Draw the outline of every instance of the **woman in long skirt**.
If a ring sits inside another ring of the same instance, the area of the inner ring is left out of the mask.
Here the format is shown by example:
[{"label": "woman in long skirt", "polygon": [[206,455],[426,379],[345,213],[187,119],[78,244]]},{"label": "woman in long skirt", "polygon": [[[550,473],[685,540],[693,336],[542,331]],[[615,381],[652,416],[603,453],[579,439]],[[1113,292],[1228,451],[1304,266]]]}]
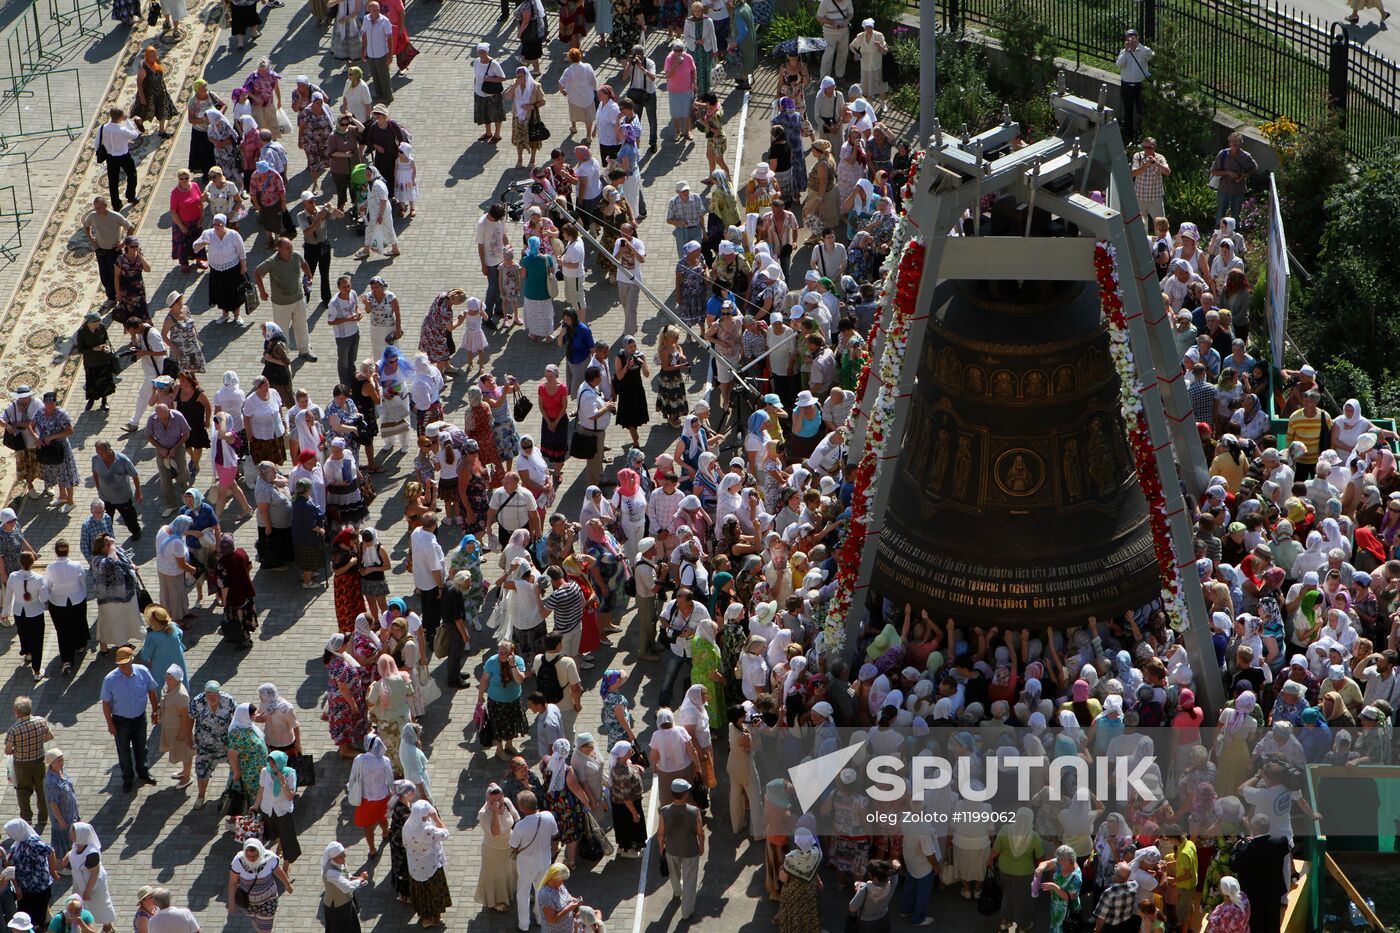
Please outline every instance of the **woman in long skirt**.
[{"label": "woman in long skirt", "polygon": [[508,909],[516,889],[517,873],[515,860],[511,856],[510,837],[512,829],[519,819],[518,811],[499,785],[494,782],[488,785],[486,801],[478,812],[478,825],[482,832],[481,855],[481,867],[475,892],[476,903],[502,914]]},{"label": "woman in long skirt", "polygon": [[365,236],[363,248],[354,255],[363,260],[372,254],[382,254],[388,257],[399,256],[399,248],[393,220],[393,211],[388,186],[378,169],[371,165],[366,168],[369,187],[365,208]]},{"label": "woman in long skirt", "polygon": [[87,411],[91,409],[94,403],[100,401],[103,411],[107,410],[107,398],[116,391],[115,377],[118,363],[107,328],[102,322],[101,315],[96,312],[90,312],[85,315],[83,324],[74,336],[72,354],[81,354],[84,368],[84,393]]},{"label": "woman in long skirt", "polygon": [[390,877],[394,892],[399,902],[405,904],[409,903],[410,881],[408,871],[407,854],[402,835],[403,829],[411,813],[411,807],[416,798],[416,790],[412,782],[402,778],[393,784],[394,796],[390,807],[388,840],[390,851]]},{"label": "woman in long skirt", "polygon": [[361,926],[355,894],[360,887],[370,882],[365,874],[350,875],[346,868],[345,846],[337,841],[329,844],[324,851],[321,861],[322,877],[324,891],[322,898],[326,933],[361,933]]},{"label": "woman in long skirt", "polygon": [[410,888],[410,905],[418,916],[420,927],[438,926],[443,913],[452,905],[450,889],[446,878],[443,842],[450,834],[431,802],[419,799],[413,805],[403,830],[403,841],[407,853]]}]

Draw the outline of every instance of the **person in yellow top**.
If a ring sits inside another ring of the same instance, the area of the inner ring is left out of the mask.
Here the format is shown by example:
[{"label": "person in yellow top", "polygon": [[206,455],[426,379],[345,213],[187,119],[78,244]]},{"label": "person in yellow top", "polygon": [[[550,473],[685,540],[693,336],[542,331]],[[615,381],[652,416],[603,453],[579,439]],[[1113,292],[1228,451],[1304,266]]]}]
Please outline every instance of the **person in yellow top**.
[{"label": "person in yellow top", "polygon": [[1233,496],[1239,493],[1241,484],[1248,468],[1248,459],[1242,450],[1238,440],[1233,434],[1224,434],[1216,446],[1216,454],[1209,467],[1209,475],[1223,477],[1227,488]]},{"label": "person in yellow top", "polygon": [[1180,825],[1170,824],[1162,828],[1163,839],[1173,844],[1175,853],[1167,859],[1173,890],[1163,890],[1163,897],[1167,912],[1167,923],[1171,933],[1183,933],[1194,928],[1194,915],[1198,906],[1200,896],[1197,890],[1199,863],[1196,845],[1185,833]]},{"label": "person in yellow top", "polygon": [[1314,389],[1303,394],[1301,407],[1288,417],[1286,441],[1289,445],[1296,441],[1305,445],[1306,451],[1298,456],[1294,463],[1295,479],[1305,481],[1313,477],[1323,438],[1330,437],[1331,425],[1329,416],[1317,406],[1321,394]]}]

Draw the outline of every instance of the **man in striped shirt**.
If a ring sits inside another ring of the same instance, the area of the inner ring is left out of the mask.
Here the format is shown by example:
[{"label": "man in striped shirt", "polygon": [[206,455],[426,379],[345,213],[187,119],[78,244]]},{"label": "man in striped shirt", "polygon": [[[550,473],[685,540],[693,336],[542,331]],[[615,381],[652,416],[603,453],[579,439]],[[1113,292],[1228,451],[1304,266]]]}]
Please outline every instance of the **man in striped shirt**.
[{"label": "man in striped shirt", "polygon": [[547,571],[553,590],[542,600],[545,619],[553,612],[554,622],[552,633],[561,637],[563,653],[578,662],[581,668],[590,669],[594,666],[592,662],[579,657],[584,607],[584,597],[581,587],[567,576],[559,566],[551,565]]}]

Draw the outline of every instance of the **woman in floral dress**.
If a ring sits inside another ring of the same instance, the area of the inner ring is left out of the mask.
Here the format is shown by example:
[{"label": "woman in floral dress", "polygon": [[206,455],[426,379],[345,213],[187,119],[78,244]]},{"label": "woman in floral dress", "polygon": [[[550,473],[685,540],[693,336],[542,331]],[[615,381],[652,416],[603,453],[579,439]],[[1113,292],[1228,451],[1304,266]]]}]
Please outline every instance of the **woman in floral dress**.
[{"label": "woman in floral dress", "polygon": [[140,240],[135,236],[127,236],[123,242],[123,249],[116,261],[116,283],[119,307],[113,312],[113,318],[123,324],[133,318],[149,319],[150,315],[143,273],[151,269],[142,252]]},{"label": "woman in floral dress", "polygon": [[613,59],[624,60],[629,56],[633,47],[638,41],[642,31],[641,14],[641,0],[612,0],[611,4],[613,21],[610,48]]},{"label": "woman in floral dress", "polygon": [[256,798],[259,787],[260,772],[267,766],[268,751],[261,729],[255,725],[252,719],[252,708],[250,704],[240,704],[235,709],[227,734],[228,755],[231,771],[229,786],[241,792],[249,805]]},{"label": "woman in floral dress", "polygon": [[[603,189],[603,204],[599,212],[599,222],[602,230],[601,240],[607,254],[610,255],[624,224],[636,222],[630,206],[618,188],[608,186]],[[615,263],[600,254],[597,258],[601,269],[611,282],[615,276]]]},{"label": "woman in floral dress", "polygon": [[794,99],[790,97],[783,97],[780,101],[780,112],[773,117],[771,122],[785,130],[787,141],[791,150],[791,167],[790,171],[791,187],[783,186],[783,196],[789,204],[796,204],[796,197],[807,189],[807,170],[803,146],[804,135],[810,135],[812,130]]},{"label": "woman in floral dress", "polygon": [[165,84],[165,69],[159,60],[157,46],[147,45],[137,73],[137,97],[131,109],[131,117],[146,121],[156,120],[159,127],[159,135],[164,139],[173,135],[166,130],[167,122],[180,114]]},{"label": "woman in floral dress", "polygon": [[358,550],[358,537],[353,528],[345,527],[333,538],[331,561],[334,578],[334,599],[337,627],[341,634],[350,635],[354,630],[354,622],[357,616],[365,612],[365,604],[359,571]]},{"label": "woman in floral dress", "polygon": [[321,173],[330,167],[330,140],[335,128],[332,115],[321,92],[313,92],[310,104],[300,110],[297,116],[298,132],[298,147],[302,149],[307,159],[307,169],[311,176],[312,190],[316,190]]},{"label": "woman in floral dress", "polygon": [[1042,883],[1041,891],[1050,895],[1050,909],[1049,928],[1052,933],[1061,933],[1066,919],[1071,909],[1079,911],[1079,895],[1082,885],[1082,874],[1077,863],[1075,850],[1071,846],[1061,845],[1056,850],[1054,858],[1045,860],[1035,869],[1038,874],[1046,871],[1053,865],[1054,871],[1048,883]]},{"label": "woman in floral dress", "polygon": [[689,366],[680,345],[680,331],[673,326],[664,327],[658,340],[657,359],[659,370],[657,381],[657,410],[672,428],[679,427],[679,419],[688,409],[685,386],[685,379]]},{"label": "woman in floral dress", "polygon": [[498,386],[493,374],[487,373],[478,378],[483,400],[489,407],[491,412],[493,436],[497,452],[505,469],[511,469],[512,461],[520,453],[518,432],[515,427],[510,396],[520,392],[519,385],[510,376],[504,386]]},{"label": "woman in floral dress", "polygon": [[1207,919],[1207,929],[1212,933],[1247,933],[1251,929],[1250,918],[1250,905],[1248,897],[1242,890],[1238,880],[1230,875],[1220,879],[1218,887],[1220,901],[1210,912]]},{"label": "woman in floral dress", "polygon": [[258,127],[269,130],[275,140],[282,134],[277,118],[277,111],[282,105],[280,86],[280,75],[271,68],[269,59],[264,56],[260,60],[256,70],[246,77],[243,87],[247,90],[253,117]]},{"label": "woman in floral dress", "polygon": [[354,758],[369,731],[366,699],[371,679],[369,671],[345,649],[347,636],[338,633],[327,642],[323,656],[328,672],[327,702],[325,716],[333,743],[337,745],[341,758]]},{"label": "woman in floral dress", "polygon": [[625,672],[615,669],[610,669],[605,672],[599,686],[599,693],[602,701],[601,728],[608,738],[609,748],[620,741],[631,741],[634,735],[632,728],[632,717],[629,709],[630,702],[620,689],[626,678]]},{"label": "woman in floral dress", "polygon": [[563,860],[566,865],[573,866],[579,842],[586,827],[586,811],[593,809],[593,802],[569,763],[572,755],[572,745],[568,739],[560,738],[555,740],[546,767],[548,778],[545,796],[545,806],[554,816],[559,829],[558,841],[564,846]]},{"label": "woman in floral dress", "polygon": [[585,0],[561,0],[559,12],[559,39],[566,49],[576,47],[581,44],[587,33],[587,24],[585,16]]},{"label": "woman in floral dress", "polygon": [[416,788],[409,780],[403,779],[393,782],[393,799],[389,809],[389,825],[390,875],[395,895],[400,903],[409,903],[410,880],[408,870],[407,851],[403,841],[403,828],[411,812],[411,806],[416,798]]},{"label": "woman in floral dress", "polygon": [[705,320],[705,309],[709,294],[709,288],[701,250],[692,248],[676,265],[676,279],[677,313],[685,323],[693,327],[700,325]]},{"label": "woman in floral dress", "polygon": [[451,331],[463,323],[465,317],[457,317],[453,310],[454,306],[465,303],[467,299],[466,293],[459,287],[438,294],[433,301],[420,328],[419,351],[426,354],[435,366],[450,369],[450,360],[453,350]]},{"label": "woman in floral dress", "polygon": [[463,453],[463,460],[458,470],[458,492],[464,533],[479,536],[485,533],[491,487],[491,482],[483,466],[479,453],[479,443],[469,438]]},{"label": "woman in floral dress", "polygon": [[42,408],[32,419],[31,428],[41,446],[58,446],[62,452],[62,459],[55,464],[40,463],[41,478],[49,488],[56,491],[65,513],[73,508],[74,489],[81,482],[69,438],[73,432],[73,423],[67,412],[58,405],[57,393],[51,391],[44,394]]},{"label": "woman in floral dress", "polygon": [[198,790],[197,807],[204,802],[209,781],[217,764],[228,759],[228,732],[237,703],[233,696],[223,691],[218,681],[210,680],[204,684],[202,692],[191,699],[189,706],[190,717],[193,723],[193,740],[195,752],[195,774]]},{"label": "woman in floral dress", "polygon": [[497,449],[493,425],[493,415],[490,406],[485,402],[481,388],[477,386],[471,386],[467,391],[467,406],[465,432],[478,446],[477,455],[482,468],[490,471],[493,486],[499,485],[503,474],[501,466],[501,457]]}]

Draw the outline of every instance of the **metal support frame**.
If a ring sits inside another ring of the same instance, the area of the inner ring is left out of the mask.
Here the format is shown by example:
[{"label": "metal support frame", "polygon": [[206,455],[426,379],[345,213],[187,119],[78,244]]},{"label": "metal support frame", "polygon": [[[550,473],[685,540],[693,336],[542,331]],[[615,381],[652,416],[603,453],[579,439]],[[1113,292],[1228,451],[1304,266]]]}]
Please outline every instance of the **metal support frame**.
[{"label": "metal support frame", "polygon": [[[976,136],[949,137],[934,121],[934,132],[925,142],[925,157],[906,217],[925,244],[925,263],[920,283],[918,311],[909,325],[909,346],[922,347],[939,282],[949,272],[968,279],[968,251],[952,232],[967,208],[978,214],[983,195],[1006,192],[1075,224],[1081,235],[1108,242],[1115,250],[1128,333],[1143,388],[1143,405],[1163,488],[1173,544],[1186,585],[1182,587],[1189,623],[1186,637],[1202,671],[1210,671],[1214,655],[1208,615],[1200,587],[1189,585],[1194,552],[1190,514],[1183,494],[1201,495],[1207,478],[1205,460],[1182,379],[1181,362],[1147,248],[1147,233],[1131,182],[1127,155],[1112,109],[1106,106],[1104,92],[1095,102],[1066,93],[1062,74],[1053,101],[1061,133],[989,160],[983,154],[1004,149],[1016,136],[1011,123]],[[857,584],[847,622],[848,644],[855,644],[865,616],[865,602],[892,485],[885,473],[886,461],[897,459],[902,447],[909,403],[917,373],[917,349],[901,372],[886,457],[876,467],[879,476]],[[1067,277],[1062,263],[1051,270],[1035,251],[1021,250],[1025,279]],[[864,426],[881,385],[872,377],[859,404],[853,450],[863,449]],[[1108,175],[1116,208],[1101,204],[1082,193],[1092,170]],[[1226,698],[1219,677],[1203,676],[1199,695],[1208,709],[1222,709]],[[987,242],[992,278],[1013,277],[1004,243]],[[873,365],[877,365],[886,343],[882,332],[871,349]],[[1081,267],[1081,276],[1092,281],[1093,271]]]}]

